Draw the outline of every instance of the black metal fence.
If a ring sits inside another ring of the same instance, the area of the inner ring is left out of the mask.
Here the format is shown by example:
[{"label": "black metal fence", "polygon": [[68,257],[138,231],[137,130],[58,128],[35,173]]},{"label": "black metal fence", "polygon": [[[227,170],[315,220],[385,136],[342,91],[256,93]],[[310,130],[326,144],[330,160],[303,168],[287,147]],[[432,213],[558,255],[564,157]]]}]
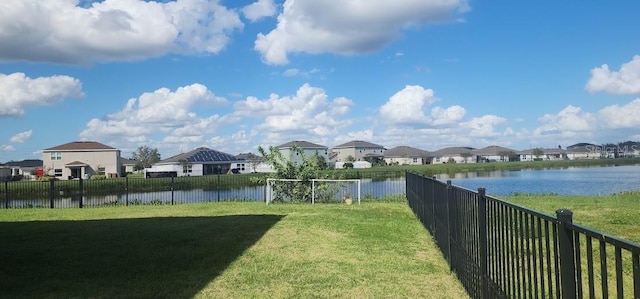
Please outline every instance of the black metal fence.
[{"label": "black metal fence", "polygon": [[[115,178],[100,180],[68,180],[0,182],[0,209],[37,207],[44,208],[75,208],[117,205],[135,205],[148,204],[167,205],[202,202],[231,201],[265,201],[265,183],[260,180],[258,175],[213,175],[197,177],[137,178]],[[404,177],[398,177],[391,174],[377,173],[371,176],[364,174],[356,173],[362,180],[361,196],[371,198],[378,198],[390,195],[405,195],[405,184]]]},{"label": "black metal fence", "polygon": [[413,211],[433,236],[450,266],[472,298],[640,298],[640,244],[627,241],[572,223],[572,211],[562,209],[557,211],[555,217],[522,207],[487,195],[481,187],[477,192],[454,186],[420,174],[407,173],[406,178],[407,199]]}]

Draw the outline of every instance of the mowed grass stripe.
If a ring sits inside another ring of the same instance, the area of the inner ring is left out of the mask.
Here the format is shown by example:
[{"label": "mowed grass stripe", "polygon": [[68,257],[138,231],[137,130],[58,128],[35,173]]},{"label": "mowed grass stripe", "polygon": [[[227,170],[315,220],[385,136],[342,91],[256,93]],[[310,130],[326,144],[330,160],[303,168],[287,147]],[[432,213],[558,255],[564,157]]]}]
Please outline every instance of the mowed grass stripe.
[{"label": "mowed grass stripe", "polygon": [[0,239],[4,245],[0,247],[0,297],[21,298],[108,298],[121,297],[156,298],[458,298],[468,296],[452,274],[430,236],[404,203],[365,203],[351,206],[336,204],[278,204],[248,203],[181,204],[176,206],[113,207],[96,209],[37,209],[0,211]]}]

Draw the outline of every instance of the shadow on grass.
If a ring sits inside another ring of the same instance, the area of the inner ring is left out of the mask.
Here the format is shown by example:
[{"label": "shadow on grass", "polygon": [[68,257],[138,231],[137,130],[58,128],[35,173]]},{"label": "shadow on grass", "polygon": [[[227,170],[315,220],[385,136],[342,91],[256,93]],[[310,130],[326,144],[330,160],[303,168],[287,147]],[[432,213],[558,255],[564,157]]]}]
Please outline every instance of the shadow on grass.
[{"label": "shadow on grass", "polygon": [[6,222],[0,225],[0,298],[188,298],[192,297],[219,275],[280,220],[285,216],[278,215],[238,215],[234,216],[148,218],[75,221]]}]

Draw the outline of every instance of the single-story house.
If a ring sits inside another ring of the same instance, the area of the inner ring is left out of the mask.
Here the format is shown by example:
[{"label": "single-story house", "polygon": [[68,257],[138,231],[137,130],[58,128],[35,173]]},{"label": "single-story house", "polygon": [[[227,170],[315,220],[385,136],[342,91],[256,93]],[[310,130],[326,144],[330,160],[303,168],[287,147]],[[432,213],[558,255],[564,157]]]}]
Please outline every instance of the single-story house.
[{"label": "single-story house", "polygon": [[20,161],[8,161],[5,165],[11,168],[11,176],[23,176],[24,179],[31,179],[36,177],[38,169],[43,169],[43,161],[38,159],[27,159]]},{"label": "single-story house", "polygon": [[477,160],[475,155],[472,151],[476,148],[468,147],[448,147],[436,151],[431,153],[433,157],[432,162],[433,164],[456,163],[475,163]]},{"label": "single-story house", "polygon": [[63,180],[79,178],[88,178],[93,175],[104,175],[108,177],[116,177],[120,176],[121,170],[120,150],[95,141],[76,141],[48,148],[43,150],[42,154],[43,166],[45,175],[53,176],[58,179]]},{"label": "single-story house", "polygon": [[121,173],[132,173],[136,172],[135,166],[136,168],[137,161],[131,159],[123,158],[121,156],[121,165],[122,169]]},{"label": "single-story house", "polygon": [[145,177],[178,176],[201,176],[219,174],[244,173],[248,173],[252,172],[251,168],[247,165],[247,161],[238,159],[233,155],[203,147],[200,147],[186,153],[176,155],[153,164],[152,167],[144,169]]},{"label": "single-story house", "polygon": [[476,158],[476,162],[486,162],[509,161],[513,161],[519,159],[518,155],[515,150],[495,145],[491,145],[480,149],[476,149],[472,151]]},{"label": "single-story house", "polygon": [[560,148],[539,148],[535,149],[530,149],[517,152],[521,161],[535,161],[536,159],[547,160],[561,160],[574,159],[568,155],[568,151]]},{"label": "single-story house", "polygon": [[384,155],[384,160],[387,165],[416,165],[431,164],[431,154],[427,151],[415,148],[408,146],[400,146],[385,150]]}]

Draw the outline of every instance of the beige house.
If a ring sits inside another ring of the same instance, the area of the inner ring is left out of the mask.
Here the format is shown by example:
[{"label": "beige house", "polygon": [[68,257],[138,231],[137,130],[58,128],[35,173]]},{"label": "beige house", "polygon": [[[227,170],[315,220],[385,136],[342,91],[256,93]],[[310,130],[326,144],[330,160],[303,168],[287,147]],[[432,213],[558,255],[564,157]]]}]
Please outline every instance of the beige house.
[{"label": "beige house", "polygon": [[431,154],[427,151],[407,146],[400,146],[390,149],[386,150],[384,153],[384,159],[386,164],[391,165],[420,165],[427,164],[431,163]]},{"label": "beige house", "polygon": [[116,177],[120,176],[121,167],[120,150],[94,141],[76,141],[44,149],[42,156],[44,172],[47,175],[53,176],[58,179],[63,180],[78,178],[88,178],[93,175],[104,175],[108,177]]},{"label": "beige house", "polygon": [[432,153],[433,157],[432,162],[433,164],[456,163],[474,163],[477,161],[477,157],[473,152],[474,148],[468,147],[448,147],[436,151]]},{"label": "beige house", "polygon": [[344,162],[349,160],[349,157],[353,158],[354,161],[360,161],[367,160],[364,158],[377,159],[382,159],[384,156],[384,151],[386,150],[383,146],[369,142],[356,140],[357,141],[351,141],[334,147],[330,150],[335,154],[335,162]]}]

